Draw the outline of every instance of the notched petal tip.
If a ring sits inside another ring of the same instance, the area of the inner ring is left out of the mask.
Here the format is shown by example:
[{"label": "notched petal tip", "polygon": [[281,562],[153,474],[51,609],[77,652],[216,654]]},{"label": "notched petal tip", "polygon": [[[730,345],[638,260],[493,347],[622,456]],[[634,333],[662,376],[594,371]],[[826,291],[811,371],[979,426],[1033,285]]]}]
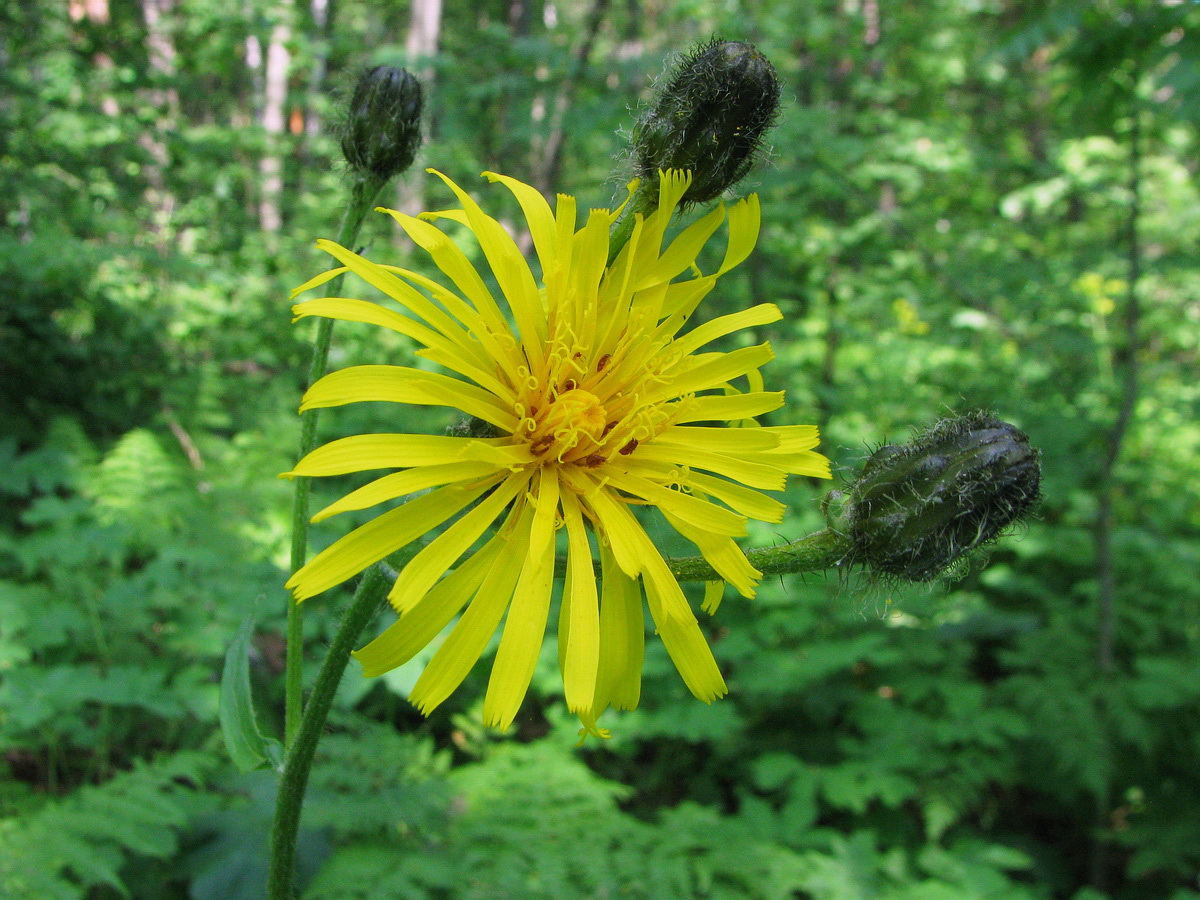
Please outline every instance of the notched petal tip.
[{"label": "notched petal tip", "polygon": [[[380,676],[390,669],[380,665],[369,662],[369,654],[364,654],[362,649],[352,650],[350,655],[360,664],[362,672],[363,678],[372,678]],[[368,660],[364,660],[364,655],[368,656]]]}]

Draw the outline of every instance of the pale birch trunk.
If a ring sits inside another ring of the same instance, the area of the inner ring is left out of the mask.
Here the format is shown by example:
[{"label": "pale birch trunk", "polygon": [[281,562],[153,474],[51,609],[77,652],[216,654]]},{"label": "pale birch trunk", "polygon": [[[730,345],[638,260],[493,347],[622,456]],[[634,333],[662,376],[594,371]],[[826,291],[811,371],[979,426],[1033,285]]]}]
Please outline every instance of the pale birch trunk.
[{"label": "pale birch trunk", "polygon": [[[431,61],[437,52],[442,18],[442,0],[412,0],[410,25],[406,41],[407,69],[420,80],[424,96],[425,134],[429,134],[430,112],[434,106],[434,71]],[[416,161],[409,171],[398,179],[396,191],[396,209],[414,215],[425,209],[425,186],[427,178],[423,161],[423,149],[418,149]]]},{"label": "pale birch trunk", "polygon": [[[160,249],[164,249],[170,239],[169,225],[176,201],[167,186],[166,171],[170,161],[166,137],[178,127],[179,101],[174,85],[176,70],[176,50],[170,27],[176,0],[142,0],[142,9],[146,30],[146,44],[152,87],[146,91],[146,96],[157,112],[154,128],[142,132],[138,139],[139,146],[146,152],[147,160],[144,169],[147,185],[146,198],[151,217],[149,227]],[[84,5],[85,11],[100,12],[97,0],[92,0]]]},{"label": "pale birch trunk", "polygon": [[269,236],[277,234],[282,228],[281,200],[283,192],[283,176],[282,155],[286,123],[286,106],[291,55],[287,45],[291,38],[291,7],[282,3],[276,10],[277,18],[272,30],[265,58],[262,113],[260,123],[266,135],[267,145],[259,164],[259,221],[261,230]]}]

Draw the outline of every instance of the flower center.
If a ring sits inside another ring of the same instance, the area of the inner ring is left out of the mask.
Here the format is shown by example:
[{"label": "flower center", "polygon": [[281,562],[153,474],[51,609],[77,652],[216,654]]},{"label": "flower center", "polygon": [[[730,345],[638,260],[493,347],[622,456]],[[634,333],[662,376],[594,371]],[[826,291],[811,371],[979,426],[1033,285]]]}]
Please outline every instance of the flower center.
[{"label": "flower center", "polygon": [[596,448],[603,438],[608,419],[606,410],[595,395],[585,390],[571,389],[559,395],[543,410],[535,416],[536,428],[531,437],[532,451],[539,455],[553,452],[560,462],[571,452],[572,457],[589,454]]}]

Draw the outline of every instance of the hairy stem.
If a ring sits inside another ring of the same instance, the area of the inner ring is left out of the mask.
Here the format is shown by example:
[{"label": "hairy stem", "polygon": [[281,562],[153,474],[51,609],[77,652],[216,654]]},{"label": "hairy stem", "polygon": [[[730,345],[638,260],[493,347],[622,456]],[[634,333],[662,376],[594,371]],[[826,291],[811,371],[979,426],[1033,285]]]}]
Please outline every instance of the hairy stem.
[{"label": "hairy stem", "polygon": [[[302,616],[299,605],[289,599],[286,639],[285,699],[285,746],[290,746],[300,725],[302,710],[302,675],[303,646]],[[336,242],[352,249],[366,215],[385,181],[369,176],[359,176],[353,181]],[[310,477],[295,477],[290,561],[291,571],[295,572],[306,563],[309,509]],[[324,375],[331,341],[333,320],[320,318],[307,382],[310,386]],[[309,410],[301,415],[301,437],[298,459],[311,452],[315,445],[318,410]],[[339,276],[329,283],[329,296],[337,296],[344,276]]]},{"label": "hairy stem", "polygon": [[[826,529],[780,546],[755,548],[746,551],[747,560],[765,576],[814,572],[843,565],[852,548],[850,539],[834,531]],[[702,556],[666,559],[668,568],[676,581],[717,581],[723,579]],[[555,577],[563,577],[566,569],[566,557],[556,558]]]},{"label": "hairy stem", "polygon": [[287,750],[277,800],[271,839],[267,895],[270,900],[293,900],[292,885],[301,808],[315,751],[353,645],[382,602],[391,581],[389,573],[379,566],[373,566],[362,577],[351,604],[346,610],[318,676],[295,738]]},{"label": "hairy stem", "polygon": [[614,227],[610,235],[609,253],[607,265],[610,266],[632,235],[638,213],[646,218],[658,208],[658,194],[657,185],[651,190],[646,189],[646,184],[644,180],[629,200],[620,218]]}]

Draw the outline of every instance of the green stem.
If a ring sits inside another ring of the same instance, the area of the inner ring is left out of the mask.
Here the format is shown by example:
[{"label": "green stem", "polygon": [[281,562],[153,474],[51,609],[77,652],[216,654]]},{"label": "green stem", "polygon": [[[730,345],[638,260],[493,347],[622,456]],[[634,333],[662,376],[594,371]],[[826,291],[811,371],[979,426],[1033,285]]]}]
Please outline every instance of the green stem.
[{"label": "green stem", "polygon": [[[746,555],[751,564],[765,576],[816,572],[845,565],[852,549],[850,539],[835,531],[826,529],[780,546],[749,549]],[[723,579],[702,556],[666,559],[668,568],[677,581],[715,581]],[[556,560],[555,575],[560,578],[565,574],[566,558],[559,556]]]},{"label": "green stem", "polygon": [[[302,615],[298,604],[289,600],[287,623],[285,685],[285,746],[290,746],[300,725],[303,701],[303,644]],[[352,249],[366,215],[386,181],[370,176],[359,176],[352,183],[337,238],[339,244]],[[293,573],[305,564],[307,555],[310,477],[296,477],[293,506],[290,566]],[[307,382],[310,386],[324,375],[331,341],[333,320],[320,318]],[[316,441],[318,410],[309,410],[301,415],[301,437],[298,459],[313,451]],[[338,276],[329,283],[329,296],[337,296],[344,276]]]},{"label": "green stem", "polygon": [[372,566],[362,577],[351,604],[346,610],[318,676],[297,733],[286,754],[272,829],[267,894],[269,900],[293,900],[292,886],[301,808],[315,751],[352,648],[361,633],[376,612],[390,583],[389,574],[379,566]]},{"label": "green stem", "polygon": [[648,216],[656,210],[658,205],[658,187],[656,182],[652,190],[647,189],[647,183],[644,179],[629,201],[610,235],[610,245],[607,265],[611,266],[620,251],[631,238],[637,215]]},{"label": "green stem", "polygon": [[[754,567],[762,572],[764,577],[778,575],[821,571],[843,564],[851,549],[849,538],[830,530],[823,530],[783,545],[751,549],[746,552],[747,558]],[[721,576],[701,557],[667,559],[669,569],[678,581],[720,580]]]}]

